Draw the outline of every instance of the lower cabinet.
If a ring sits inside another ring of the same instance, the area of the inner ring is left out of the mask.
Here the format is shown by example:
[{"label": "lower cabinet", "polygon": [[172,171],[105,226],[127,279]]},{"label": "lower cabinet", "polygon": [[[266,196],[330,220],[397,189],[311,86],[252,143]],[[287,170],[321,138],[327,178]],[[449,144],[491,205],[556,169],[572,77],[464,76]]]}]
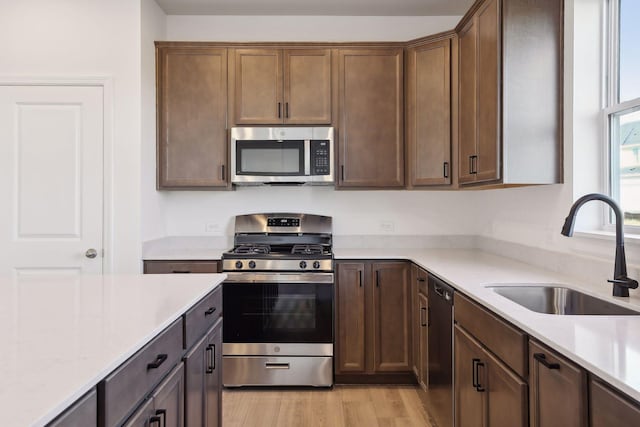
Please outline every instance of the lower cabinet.
[{"label": "lower cabinet", "polygon": [[529,345],[529,356],[530,374],[529,383],[531,392],[530,403],[530,427],[549,427],[553,426],[572,427],[588,427],[588,415],[587,374],[585,370],[561,356],[554,351],[531,339]]},{"label": "lower cabinet", "polygon": [[149,398],[144,403],[130,418],[123,426],[127,427],[184,427],[184,366],[181,362],[155,390]]},{"label": "lower cabinet", "polygon": [[496,427],[508,427],[527,426],[527,384],[487,350],[476,340],[456,324],[454,328],[455,368],[455,426],[460,427],[487,426]]},{"label": "lower cabinet", "polygon": [[419,385],[425,390],[428,386],[428,316],[428,300],[426,295],[420,292],[418,294],[418,305],[419,313],[417,321],[418,333],[418,360],[416,364],[417,366],[417,380]]},{"label": "lower cabinet", "polygon": [[604,383],[597,379],[592,378],[589,383],[590,394],[591,399],[590,404],[590,427],[632,426],[640,424],[640,404],[613,390]]},{"label": "lower cabinet", "polygon": [[389,374],[407,374],[406,379],[411,379],[412,360],[411,311],[411,298],[408,263],[395,261],[364,262],[358,261],[341,261],[336,263],[336,383],[341,381],[340,375],[347,374],[354,375]]},{"label": "lower cabinet", "polygon": [[221,396],[222,336],[222,320],[219,320],[206,334],[184,357],[185,371],[185,417],[186,427],[216,427],[222,425]]},{"label": "lower cabinet", "polygon": [[143,268],[144,274],[161,274],[184,273],[216,273],[220,272],[220,265],[219,261],[213,260],[191,260],[187,261],[179,260],[145,260],[143,263]]},{"label": "lower cabinet", "polygon": [[53,421],[46,426],[49,427],[80,427],[96,425],[98,416],[97,415],[97,393],[95,388],[94,388],[83,396],[64,412]]}]

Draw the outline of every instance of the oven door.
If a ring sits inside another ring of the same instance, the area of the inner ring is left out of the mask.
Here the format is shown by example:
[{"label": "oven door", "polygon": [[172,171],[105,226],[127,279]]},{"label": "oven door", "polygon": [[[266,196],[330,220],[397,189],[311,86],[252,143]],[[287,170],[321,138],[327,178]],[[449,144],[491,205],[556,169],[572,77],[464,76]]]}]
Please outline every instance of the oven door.
[{"label": "oven door", "polygon": [[223,284],[223,307],[224,319],[223,338],[225,355],[240,354],[250,354],[333,355],[334,279],[333,273],[298,274],[294,273],[228,273],[228,278]]}]

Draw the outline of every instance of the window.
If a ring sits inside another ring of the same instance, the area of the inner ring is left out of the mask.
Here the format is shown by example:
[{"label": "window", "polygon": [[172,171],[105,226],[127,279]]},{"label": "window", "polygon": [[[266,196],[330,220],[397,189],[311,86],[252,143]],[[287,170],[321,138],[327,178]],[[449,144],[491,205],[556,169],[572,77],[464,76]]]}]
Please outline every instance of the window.
[{"label": "window", "polygon": [[[624,214],[624,224],[628,227],[637,227],[640,231],[640,24],[640,0],[608,0],[608,68],[607,73],[608,79],[605,111],[606,129],[608,129],[609,154],[608,159],[609,190],[611,195],[619,204]],[[608,223],[615,223],[615,218],[610,217]]]}]

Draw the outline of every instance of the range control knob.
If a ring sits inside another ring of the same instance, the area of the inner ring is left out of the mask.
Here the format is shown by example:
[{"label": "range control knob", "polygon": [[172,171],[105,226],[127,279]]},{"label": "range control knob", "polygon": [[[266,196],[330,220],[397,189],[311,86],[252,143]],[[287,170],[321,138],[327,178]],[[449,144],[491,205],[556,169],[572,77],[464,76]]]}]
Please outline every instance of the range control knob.
[{"label": "range control knob", "polygon": [[320,268],[320,262],[318,261],[314,261],[313,264],[313,268],[316,269]]},{"label": "range control knob", "polygon": [[236,269],[242,269],[243,267],[243,263],[240,261],[236,261],[235,266]]},{"label": "range control knob", "polygon": [[249,264],[248,265],[250,269],[254,269],[256,266],[256,265],[255,261],[249,261]]},{"label": "range control knob", "polygon": [[299,265],[301,269],[305,269],[307,268],[307,264],[306,261],[300,261]]}]

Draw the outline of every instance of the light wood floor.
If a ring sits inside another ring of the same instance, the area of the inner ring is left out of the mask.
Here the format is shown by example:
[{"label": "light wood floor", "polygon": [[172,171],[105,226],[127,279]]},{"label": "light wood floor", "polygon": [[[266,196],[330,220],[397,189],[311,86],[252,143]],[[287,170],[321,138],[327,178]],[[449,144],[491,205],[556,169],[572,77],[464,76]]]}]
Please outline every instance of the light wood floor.
[{"label": "light wood floor", "polygon": [[282,390],[240,389],[225,389],[223,393],[223,427],[229,427],[358,427],[383,427],[387,426],[404,427],[431,427],[428,416],[421,403],[416,387],[410,386],[334,386],[333,390],[286,389]]}]

